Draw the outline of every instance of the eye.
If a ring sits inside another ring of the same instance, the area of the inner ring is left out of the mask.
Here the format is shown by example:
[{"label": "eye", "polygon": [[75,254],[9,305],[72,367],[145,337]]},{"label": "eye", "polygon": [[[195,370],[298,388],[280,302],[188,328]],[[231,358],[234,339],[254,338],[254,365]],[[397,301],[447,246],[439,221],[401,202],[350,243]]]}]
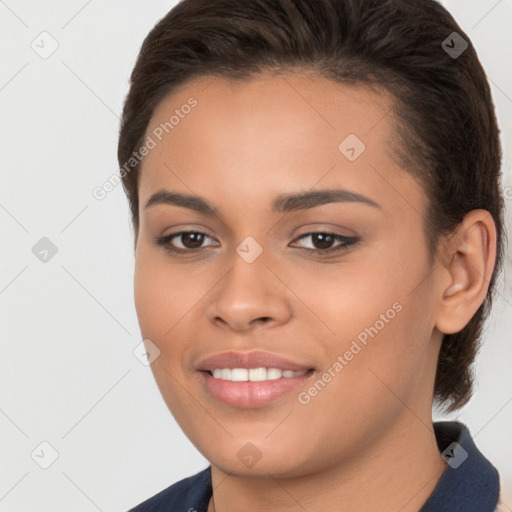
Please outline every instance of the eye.
[{"label": "eye", "polygon": [[[158,245],[164,246],[168,251],[179,253],[189,253],[197,251],[203,248],[201,246],[205,239],[208,238],[214,240],[205,233],[193,231],[182,231],[180,232],[174,233],[161,237],[157,237],[155,241]],[[173,245],[173,240],[176,239],[181,245],[181,247]]]},{"label": "eye", "polygon": [[[322,254],[328,254],[345,250],[347,250],[349,246],[356,244],[360,239],[356,237],[350,237],[334,233],[326,232],[311,232],[301,236],[296,240],[301,240],[310,237],[313,247],[304,247],[306,250],[316,252]],[[332,248],[332,244],[336,241],[340,243]]]}]

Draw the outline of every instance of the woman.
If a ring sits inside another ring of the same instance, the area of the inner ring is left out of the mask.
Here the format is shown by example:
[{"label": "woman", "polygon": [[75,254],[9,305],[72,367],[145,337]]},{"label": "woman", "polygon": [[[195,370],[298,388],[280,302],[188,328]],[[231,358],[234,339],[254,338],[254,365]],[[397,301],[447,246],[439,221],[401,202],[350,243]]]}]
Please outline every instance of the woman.
[{"label": "woman", "polygon": [[253,0],[184,0],[169,12],[146,37],[134,69],[122,119],[118,156],[135,232],[135,298],[138,317],[152,370],[165,402],[189,439],[212,464],[203,471],[175,484],[131,510],[135,511],[194,510],[200,512],[271,511],[494,511],[498,505],[500,476],[475,445],[467,428],[459,422],[432,422],[433,401],[453,412],[469,401],[472,390],[471,370],[502,258],[502,199],[499,187],[501,152],[490,88],[469,38],[443,8],[432,0]]}]

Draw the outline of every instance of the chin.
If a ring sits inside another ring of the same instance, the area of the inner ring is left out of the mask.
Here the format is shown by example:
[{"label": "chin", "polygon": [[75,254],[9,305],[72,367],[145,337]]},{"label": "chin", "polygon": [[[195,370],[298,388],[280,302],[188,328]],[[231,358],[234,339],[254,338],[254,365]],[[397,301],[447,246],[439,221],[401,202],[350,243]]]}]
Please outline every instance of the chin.
[{"label": "chin", "polygon": [[200,450],[203,456],[214,466],[224,473],[232,476],[262,478],[268,478],[269,474],[275,477],[285,478],[303,476],[311,470],[311,458],[307,457],[303,449],[298,450],[297,445],[284,446],[281,442],[275,448],[262,436],[260,442],[239,437],[232,439],[222,444],[209,442],[205,450]]}]

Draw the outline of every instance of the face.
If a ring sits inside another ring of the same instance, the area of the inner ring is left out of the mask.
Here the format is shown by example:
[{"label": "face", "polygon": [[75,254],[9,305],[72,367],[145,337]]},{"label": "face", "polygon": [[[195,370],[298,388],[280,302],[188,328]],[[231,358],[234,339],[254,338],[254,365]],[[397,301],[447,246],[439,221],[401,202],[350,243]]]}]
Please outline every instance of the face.
[{"label": "face", "polygon": [[185,433],[206,458],[223,471],[243,475],[301,475],[346,462],[379,443],[382,436],[421,417],[430,422],[434,373],[440,340],[435,335],[436,273],[429,261],[423,218],[427,203],[422,187],[393,160],[394,121],[388,96],[361,86],[343,86],[313,75],[263,75],[241,82],[209,77],[195,79],[174,92],[158,105],[146,133],[149,150],[142,164],[139,184],[140,224],[136,251],[135,300],[141,331],[151,353],[155,345],[160,352],[151,366],[164,400]]}]

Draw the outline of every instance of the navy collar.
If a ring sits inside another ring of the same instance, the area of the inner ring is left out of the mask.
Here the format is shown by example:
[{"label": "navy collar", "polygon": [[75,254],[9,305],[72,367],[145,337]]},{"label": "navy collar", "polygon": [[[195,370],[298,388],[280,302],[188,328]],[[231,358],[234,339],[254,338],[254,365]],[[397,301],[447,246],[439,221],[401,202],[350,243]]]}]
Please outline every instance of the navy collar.
[{"label": "navy collar", "polygon": [[[457,421],[442,421],[433,424],[439,451],[448,464],[433,492],[419,512],[495,512],[499,497],[499,479],[498,472],[476,447],[467,427]],[[172,510],[195,510],[195,512],[206,512],[212,494],[211,465],[204,470],[172,485],[128,512],[162,512]]]},{"label": "navy collar", "polygon": [[477,448],[466,426],[459,422],[453,421],[443,421],[433,423],[439,451],[448,464],[432,494],[419,512],[493,512],[496,508],[499,496],[499,475],[495,468]]}]

